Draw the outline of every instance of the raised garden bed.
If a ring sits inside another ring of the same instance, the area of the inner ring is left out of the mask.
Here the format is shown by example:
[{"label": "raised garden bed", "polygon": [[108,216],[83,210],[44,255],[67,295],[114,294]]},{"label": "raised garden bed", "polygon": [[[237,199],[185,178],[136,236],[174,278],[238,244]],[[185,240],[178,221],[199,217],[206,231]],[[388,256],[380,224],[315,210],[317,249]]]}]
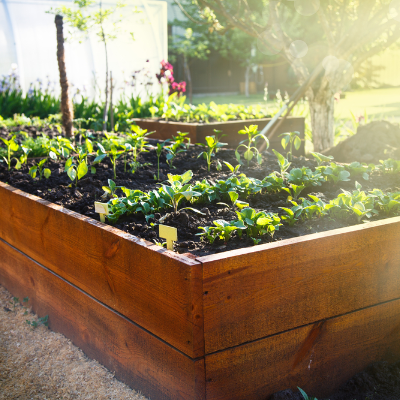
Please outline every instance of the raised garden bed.
[{"label": "raised garden bed", "polygon": [[34,309],[40,316],[49,315],[50,328],[63,333],[91,357],[95,358],[115,372],[117,377],[154,399],[265,399],[274,392],[299,385],[309,394],[324,396],[373,361],[382,360],[394,361],[400,358],[400,245],[400,217],[367,224],[204,257],[178,255],[109,226],[0,183],[0,197],[3,211],[0,218],[0,283],[17,296],[30,298]]},{"label": "raised garden bed", "polygon": [[[214,129],[222,131],[226,135],[222,141],[227,143],[232,147],[237,147],[239,143],[245,138],[237,132],[250,124],[258,125],[261,131],[271,120],[271,118],[265,118],[261,119],[254,119],[239,121],[216,122],[208,123],[193,123],[175,122],[162,120],[142,119],[134,119],[135,123],[143,129],[150,131],[156,131],[151,137],[163,140],[170,138],[179,131],[188,133],[192,143],[204,143],[205,137],[215,134]],[[304,155],[304,143],[305,119],[301,117],[288,117],[278,129],[275,135],[271,140],[270,147],[282,152],[281,139],[279,136],[282,133],[298,131],[302,140],[302,144],[299,150],[293,153],[297,155]]]},{"label": "raised garden bed", "polygon": [[[273,393],[286,388],[300,386],[308,393],[319,397],[327,395],[353,375],[375,360],[400,360],[400,245],[400,218],[396,217],[319,233],[307,234],[312,229],[326,230],[333,223],[327,219],[315,219],[294,227],[295,234],[288,240],[283,227],[271,242],[255,246],[237,237],[232,240],[235,250],[222,246],[179,247],[184,254],[177,254],[131,234],[131,230],[150,239],[134,214],[114,227],[94,220],[93,202],[102,194],[101,186],[114,175],[108,158],[97,164],[96,175],[82,179],[76,187],[68,188],[69,180],[62,165],[48,161],[52,178],[33,181],[27,173],[32,161],[10,174],[3,165],[0,170],[0,190],[2,213],[0,217],[0,283],[16,296],[29,297],[34,310],[41,316],[48,315],[50,328],[63,333],[88,354],[115,372],[117,377],[154,399],[265,399]],[[226,171],[217,171],[214,164],[209,172],[203,159],[197,157],[199,148],[192,147],[185,153],[180,153],[174,162],[177,174],[192,167],[196,179],[227,179]],[[124,171],[122,162],[117,169],[117,185],[150,190],[156,187],[153,166],[140,167],[133,175]],[[272,192],[248,197],[252,207],[278,212],[288,196]],[[370,190],[375,184],[385,191],[399,186],[398,174],[378,173],[361,182]],[[241,170],[249,176],[262,179],[278,165],[265,153],[261,167],[253,161]],[[338,186],[316,186],[328,202],[342,186],[349,190],[355,187],[353,179]],[[208,206],[208,223],[221,214],[215,202]],[[232,161],[235,151],[222,149],[215,158]],[[305,163],[312,169],[316,162],[299,158],[292,163]],[[141,164],[148,162],[152,152],[139,155]],[[160,173],[171,172],[165,162]],[[233,218],[222,210],[226,219]],[[268,206],[264,199],[274,200]],[[44,199],[60,202],[55,205]],[[154,215],[155,222],[162,217]]]}]

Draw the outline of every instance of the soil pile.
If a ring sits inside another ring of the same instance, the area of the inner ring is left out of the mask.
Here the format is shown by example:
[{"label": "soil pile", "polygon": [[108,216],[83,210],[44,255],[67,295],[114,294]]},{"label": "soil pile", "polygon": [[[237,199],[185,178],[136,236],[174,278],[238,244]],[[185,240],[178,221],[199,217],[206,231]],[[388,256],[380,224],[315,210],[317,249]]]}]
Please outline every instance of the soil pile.
[{"label": "soil pile", "polygon": [[324,152],[326,154],[332,155],[337,162],[350,163],[354,161],[379,164],[379,160],[391,158],[400,159],[400,128],[399,124],[393,124],[387,121],[375,121],[359,127],[355,135],[338,144],[338,145]]}]

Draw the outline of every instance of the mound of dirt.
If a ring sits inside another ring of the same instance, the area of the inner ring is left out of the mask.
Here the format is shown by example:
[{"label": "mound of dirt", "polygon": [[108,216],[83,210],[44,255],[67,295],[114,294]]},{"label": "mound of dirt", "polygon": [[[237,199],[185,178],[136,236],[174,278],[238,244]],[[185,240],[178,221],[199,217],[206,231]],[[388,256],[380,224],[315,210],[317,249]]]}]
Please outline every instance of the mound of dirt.
[{"label": "mound of dirt", "polygon": [[333,156],[337,162],[350,163],[354,161],[378,164],[379,160],[391,158],[400,159],[400,128],[399,124],[394,124],[387,121],[375,121],[359,127],[356,134],[332,148],[325,151],[324,153]]}]

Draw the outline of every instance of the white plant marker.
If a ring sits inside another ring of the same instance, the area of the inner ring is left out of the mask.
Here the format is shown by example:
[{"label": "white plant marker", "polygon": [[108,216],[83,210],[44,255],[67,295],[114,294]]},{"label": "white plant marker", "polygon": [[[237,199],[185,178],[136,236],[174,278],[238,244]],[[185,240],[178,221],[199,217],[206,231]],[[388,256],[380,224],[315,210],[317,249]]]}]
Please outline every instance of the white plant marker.
[{"label": "white plant marker", "polygon": [[162,238],[166,239],[167,243],[167,249],[169,250],[173,250],[173,244],[175,240],[176,242],[178,238],[177,235],[177,228],[171,227],[164,225],[159,224],[159,236]]},{"label": "white plant marker", "polygon": [[100,214],[100,221],[104,223],[105,221],[105,216],[110,214],[109,213],[108,204],[106,203],[95,202],[95,212]]}]

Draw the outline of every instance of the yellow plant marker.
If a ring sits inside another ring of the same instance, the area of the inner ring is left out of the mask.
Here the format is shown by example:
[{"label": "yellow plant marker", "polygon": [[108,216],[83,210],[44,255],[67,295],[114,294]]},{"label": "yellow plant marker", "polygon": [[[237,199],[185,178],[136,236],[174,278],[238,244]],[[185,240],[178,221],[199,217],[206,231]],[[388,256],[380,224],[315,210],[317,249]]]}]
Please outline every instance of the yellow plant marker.
[{"label": "yellow plant marker", "polygon": [[167,243],[167,249],[169,250],[173,250],[173,244],[175,240],[176,242],[178,238],[177,235],[177,228],[171,227],[164,225],[159,225],[159,236],[162,238],[166,239]]},{"label": "yellow plant marker", "polygon": [[108,204],[106,203],[95,202],[95,212],[100,214],[100,221],[104,223],[105,221],[105,215],[108,215],[109,213]]}]

